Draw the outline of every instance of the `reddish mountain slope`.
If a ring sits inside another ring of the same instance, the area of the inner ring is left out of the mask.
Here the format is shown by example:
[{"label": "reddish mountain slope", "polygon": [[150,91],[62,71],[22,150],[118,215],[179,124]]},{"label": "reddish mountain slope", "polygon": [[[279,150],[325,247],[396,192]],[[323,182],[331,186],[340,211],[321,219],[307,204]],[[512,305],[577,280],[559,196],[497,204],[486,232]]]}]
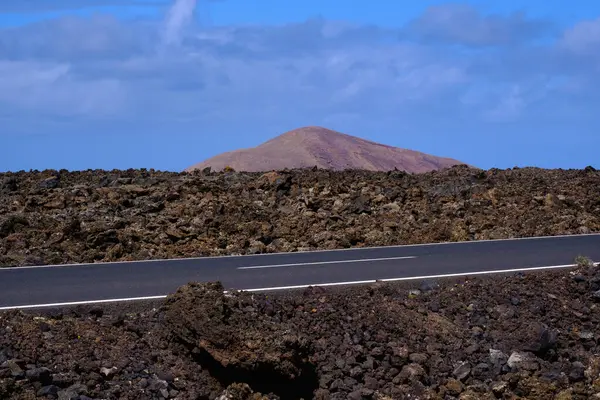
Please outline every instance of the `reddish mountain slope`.
[{"label": "reddish mountain slope", "polygon": [[237,150],[221,154],[187,168],[186,170],[200,169],[210,166],[214,170],[219,171],[228,166],[238,171],[245,171],[254,172],[259,171],[282,170],[286,168],[308,168],[316,166],[320,168],[336,170],[354,169],[386,171],[396,169],[414,173],[421,173],[444,168],[463,163],[454,159],[438,157],[420,152],[384,145],[320,127],[306,127],[287,132],[253,148]]}]

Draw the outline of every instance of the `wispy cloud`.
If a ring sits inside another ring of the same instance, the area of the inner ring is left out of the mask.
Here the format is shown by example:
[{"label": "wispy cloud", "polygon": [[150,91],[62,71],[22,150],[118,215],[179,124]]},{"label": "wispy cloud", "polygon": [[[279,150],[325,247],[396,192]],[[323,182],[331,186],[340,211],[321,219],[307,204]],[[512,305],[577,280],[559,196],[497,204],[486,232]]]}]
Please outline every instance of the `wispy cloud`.
[{"label": "wispy cloud", "polygon": [[593,20],[583,21],[565,32],[560,43],[567,50],[580,55],[600,55],[600,18]]},{"label": "wispy cloud", "polygon": [[555,28],[551,21],[528,18],[523,12],[516,12],[509,15],[484,15],[470,5],[454,3],[428,7],[422,16],[410,22],[403,32],[424,41],[435,43],[451,43],[477,47],[488,46],[523,44],[535,39],[554,33]]},{"label": "wispy cloud", "polygon": [[[531,22],[522,16],[501,18],[485,16],[466,6],[445,6],[427,10],[422,17],[410,23],[408,28],[422,32],[422,36],[396,39],[407,27],[396,30],[335,23],[320,19],[286,25],[209,28],[199,27],[192,22],[197,0],[176,0],[162,22],[122,22],[113,17],[100,15],[89,18],[67,17],[7,30],[0,37],[0,52],[10,60],[26,65],[19,74],[30,73],[35,77],[42,70],[64,70],[64,82],[94,88],[88,92],[75,90],[73,96],[92,97],[90,105],[109,95],[98,94],[102,83],[111,82],[105,92],[130,100],[114,102],[124,107],[122,114],[152,109],[154,113],[167,113],[179,102],[178,114],[188,112],[193,115],[216,115],[209,108],[226,106],[254,114],[276,109],[278,115],[292,104],[302,109],[312,110],[316,103],[323,114],[353,110],[379,113],[383,111],[402,113],[434,102],[447,101],[448,113],[470,113],[474,110],[484,116],[510,109],[510,118],[517,118],[533,103],[516,88],[539,85],[539,77],[571,73],[566,64],[561,72],[556,65],[538,62],[554,52],[557,59],[567,43],[571,49],[591,51],[597,43],[593,40],[594,26],[587,22],[564,33],[563,47],[548,44],[542,52],[533,47],[525,51],[529,58],[524,58],[518,49],[503,48],[504,44],[523,38],[523,43],[536,35],[538,22]],[[465,54],[432,42],[432,38],[443,33],[452,41],[473,45],[497,46],[496,51]],[[3,89],[5,99],[12,98],[23,107],[30,103],[16,101],[25,94],[9,81],[16,70],[5,75]],[[56,88],[49,84],[38,86],[37,97],[47,97],[50,105]],[[156,51],[161,46],[175,46],[178,50],[165,58]],[[578,72],[578,78],[592,72],[582,68]],[[90,114],[105,107],[88,107]],[[487,95],[473,95],[484,90]],[[544,96],[553,95],[540,89]]]},{"label": "wispy cloud", "polygon": [[28,13],[26,14],[49,12],[65,10],[71,10],[94,7],[103,7],[108,6],[112,7],[145,6],[155,7],[158,5],[164,4],[165,0],[53,0],[49,1],[31,0],[19,0],[17,1],[4,1],[0,2],[0,13]]},{"label": "wispy cloud", "polygon": [[183,32],[182,31],[193,19],[197,1],[195,0],[176,0],[173,6],[169,9],[165,25],[163,40],[168,45],[175,44],[179,44]]}]

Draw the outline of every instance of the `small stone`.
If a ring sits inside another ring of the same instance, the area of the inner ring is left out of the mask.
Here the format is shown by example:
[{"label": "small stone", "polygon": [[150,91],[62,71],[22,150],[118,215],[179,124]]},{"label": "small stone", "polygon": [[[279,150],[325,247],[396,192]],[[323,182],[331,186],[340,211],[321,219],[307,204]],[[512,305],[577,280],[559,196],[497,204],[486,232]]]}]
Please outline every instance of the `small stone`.
[{"label": "small stone", "polygon": [[68,390],[72,391],[78,394],[79,395],[86,392],[89,389],[83,384],[79,383],[75,383],[68,388]]},{"label": "small stone", "polygon": [[384,356],[385,352],[383,348],[381,347],[376,347],[372,349],[370,355],[376,358],[378,358]]},{"label": "small stone", "polygon": [[569,374],[569,378],[571,382],[577,382],[581,381],[585,379],[585,368],[584,364],[578,361],[574,361],[571,366],[571,370]]},{"label": "small stone", "polygon": [[364,388],[364,386],[360,391],[363,398],[370,398],[373,396],[374,392],[374,390],[368,388]]},{"label": "small stone", "polygon": [[497,382],[492,385],[492,389],[493,393],[497,396],[501,396],[505,391],[508,386],[509,385],[505,382]]},{"label": "small stone", "polygon": [[336,391],[344,386],[344,382],[340,379],[337,379],[333,381],[329,387],[330,390],[332,391]]},{"label": "small stone", "polygon": [[52,382],[51,371],[47,368],[44,367],[40,368],[36,368],[26,371],[26,377],[29,381],[34,382],[41,382],[43,386],[48,385]]},{"label": "small stone", "polygon": [[475,353],[479,350],[479,346],[476,342],[475,344],[468,346],[465,350],[466,353],[470,355],[474,354]]},{"label": "small stone", "polygon": [[64,390],[62,390],[58,392],[58,400],[78,400],[79,398],[79,394],[72,390],[68,389]]},{"label": "small stone", "polygon": [[7,366],[11,373],[11,376],[17,379],[21,379],[25,377],[25,373],[15,360],[11,360],[7,361]]},{"label": "small stone", "polygon": [[583,331],[579,333],[579,337],[584,340],[587,340],[594,339],[594,333],[592,332],[587,331]]},{"label": "small stone", "polygon": [[373,358],[369,357],[367,357],[367,358],[362,364],[362,368],[368,371],[370,371],[374,369],[375,367],[375,363]]},{"label": "small stone", "polygon": [[52,176],[43,180],[43,181],[39,183],[40,188],[51,189],[57,188],[60,184],[60,178],[56,176]]},{"label": "small stone", "polygon": [[164,389],[168,388],[168,384],[166,381],[158,379],[154,379],[149,382],[149,389],[153,391],[159,391],[160,389]]},{"label": "small stone", "polygon": [[416,363],[422,365],[426,363],[429,357],[425,354],[421,353],[412,353],[411,355],[410,353],[409,359],[411,362]]},{"label": "small stone", "polygon": [[558,393],[554,399],[557,400],[572,400],[573,396],[572,397],[573,390],[571,389],[567,389]]},{"label": "small stone", "polygon": [[350,376],[354,378],[357,378],[362,376],[363,372],[362,368],[359,366],[354,366],[350,371]]},{"label": "small stone", "polygon": [[481,400],[482,398],[482,393],[486,393],[486,390],[483,390],[477,386],[471,386],[473,387],[469,387],[466,391],[462,392],[458,398],[460,400]]},{"label": "small stone", "polygon": [[471,367],[469,363],[465,362],[462,362],[453,372],[453,374],[457,380],[464,381],[470,375],[471,371]]},{"label": "small stone", "polygon": [[165,371],[158,371],[157,374],[156,374],[158,378],[167,382],[173,382],[175,378],[173,374],[171,372]]},{"label": "small stone", "polygon": [[414,363],[410,363],[412,364],[405,365],[402,369],[400,373],[394,379],[394,383],[399,382],[397,383],[413,382],[418,381],[425,375],[425,371],[421,365]]},{"label": "small stone", "polygon": [[94,382],[94,384],[99,382],[102,380],[102,376],[98,373],[94,372],[92,372],[88,375],[88,379],[92,382]]},{"label": "small stone", "polygon": [[363,396],[360,390],[356,390],[348,394],[348,400],[362,400],[363,398]]},{"label": "small stone", "polygon": [[427,281],[423,281],[420,286],[420,291],[423,292],[428,292],[436,290],[438,287],[439,289],[439,284],[435,281],[429,280],[425,280]]},{"label": "small stone", "polygon": [[554,347],[558,340],[558,330],[549,328],[545,323],[533,322],[524,327],[527,334],[527,342],[523,350],[532,352],[538,355]]},{"label": "small stone", "polygon": [[397,346],[399,345],[389,344],[392,349],[392,351],[393,355],[398,357],[404,360],[407,360],[409,356],[409,350],[407,346]]},{"label": "small stone", "polygon": [[38,390],[37,395],[38,396],[50,396],[48,395],[56,396],[58,393],[59,389],[57,386],[53,385],[46,385],[48,386],[44,386]]},{"label": "small stone", "polygon": [[501,365],[505,364],[508,359],[508,356],[501,351],[499,350],[493,349],[489,349],[490,359],[491,363],[494,365]]},{"label": "small stone", "polygon": [[379,386],[379,382],[375,378],[371,377],[366,377],[365,380],[365,387],[372,390],[377,390]]},{"label": "small stone", "polygon": [[343,386],[348,388],[352,388],[356,386],[358,382],[357,380],[348,376],[343,379]]},{"label": "small stone", "polygon": [[463,384],[459,380],[450,378],[452,379],[449,379],[445,386],[445,387],[449,394],[456,396],[460,394],[463,390],[464,388]]},{"label": "small stone", "polygon": [[521,370],[534,371],[539,369],[539,365],[535,359],[535,358],[526,353],[518,352],[513,352],[509,358],[507,362],[508,367],[514,370]]},{"label": "small stone", "polygon": [[118,369],[115,367],[108,368],[104,367],[103,366],[100,370],[100,374],[107,378],[114,376]]},{"label": "small stone", "polygon": [[489,365],[486,363],[479,363],[472,369],[471,374],[475,376],[480,376],[484,374],[484,372],[489,370]]},{"label": "small stone", "polygon": [[517,352],[513,352],[509,358],[507,362],[508,366],[511,368],[515,368],[522,362],[527,358],[527,356],[521,353]]},{"label": "small stone", "polygon": [[[52,375],[51,379],[53,384],[61,388],[65,388],[70,386],[76,382],[79,378],[79,376],[73,372],[66,373],[57,373]],[[93,371],[90,375],[95,374]]]},{"label": "small stone", "polygon": [[160,389],[160,393],[161,395],[164,399],[168,399],[169,397],[169,391],[166,389]]},{"label": "small stone", "polygon": [[328,388],[333,379],[333,376],[330,374],[325,374],[321,376],[319,382],[319,386],[322,388]]}]

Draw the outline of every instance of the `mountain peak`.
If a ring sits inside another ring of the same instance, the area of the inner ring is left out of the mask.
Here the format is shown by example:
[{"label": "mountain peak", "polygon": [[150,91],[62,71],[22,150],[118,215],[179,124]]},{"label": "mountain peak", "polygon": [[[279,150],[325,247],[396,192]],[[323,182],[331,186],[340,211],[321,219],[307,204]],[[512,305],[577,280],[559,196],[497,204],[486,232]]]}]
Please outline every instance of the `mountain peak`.
[{"label": "mountain peak", "polygon": [[294,139],[317,138],[321,138],[323,139],[329,136],[334,136],[339,135],[348,136],[336,131],[322,127],[318,126],[307,126],[305,127],[297,128],[283,133],[267,142],[270,142],[282,139]]},{"label": "mountain peak", "polygon": [[339,134],[341,133],[323,127],[317,126],[306,126],[291,130],[280,135],[281,136],[313,136],[333,134]]},{"label": "mountain peak", "polygon": [[187,168],[186,170],[200,169],[210,166],[214,170],[221,170],[227,166],[239,171],[255,172],[259,171],[280,170],[287,168],[308,168],[316,166],[322,168],[334,170],[352,169],[375,170],[383,171],[396,169],[414,173],[426,172],[440,169],[463,163],[459,161],[381,144],[318,126],[306,126],[286,132],[269,140],[254,148],[238,150],[221,154]]}]

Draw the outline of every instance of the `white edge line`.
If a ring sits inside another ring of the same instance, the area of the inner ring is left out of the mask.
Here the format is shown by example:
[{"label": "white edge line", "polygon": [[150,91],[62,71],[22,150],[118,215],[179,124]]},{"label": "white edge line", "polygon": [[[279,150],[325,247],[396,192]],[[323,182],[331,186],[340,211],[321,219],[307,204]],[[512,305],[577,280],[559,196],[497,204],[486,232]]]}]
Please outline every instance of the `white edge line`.
[{"label": "white edge line", "polygon": [[375,258],[369,259],[343,260],[326,261],[318,262],[295,263],[283,264],[264,265],[258,266],[251,266],[239,267],[236,269],[241,270],[259,269],[274,268],[288,267],[303,266],[322,265],[327,264],[347,264],[364,262],[387,261],[393,260],[412,259],[417,258],[417,256],[400,256],[398,257]]},{"label": "white edge line", "polygon": [[514,241],[554,239],[561,238],[570,238],[594,236],[600,236],[600,232],[584,234],[570,234],[547,236],[519,237],[513,238],[459,241],[453,242],[451,241],[414,244],[408,244],[385,246],[357,247],[336,249],[323,249],[300,251],[253,254],[212,256],[190,257],[140,260],[85,263],[53,264],[45,265],[14,267],[0,267],[0,271],[7,270],[42,268],[73,267],[80,267],[104,265],[131,264],[139,263],[160,262],[173,261],[177,262],[194,260],[236,258],[243,258],[288,255],[310,253],[320,253],[327,252],[331,253],[353,251],[376,249],[418,247],[442,245],[455,245],[475,243]]},{"label": "white edge line", "polygon": [[[376,279],[370,280],[307,284],[290,286],[232,290],[224,291],[224,293],[233,292],[255,292],[285,290],[301,289],[311,287],[325,287],[349,285],[356,285],[381,282],[392,282],[425,279],[448,278],[453,277],[505,273],[542,270],[549,269],[556,269],[574,267],[578,264],[567,264],[563,265],[533,267],[488,271],[481,271],[461,273],[430,275],[409,277]],[[0,311],[37,308],[55,307],[104,303],[138,301],[164,299],[168,295],[159,295],[155,296],[137,297],[132,298],[110,299],[58,303],[0,307]],[[600,262],[596,262],[593,266],[600,266]]]},{"label": "white edge line", "polygon": [[0,311],[19,309],[37,308],[69,306],[78,305],[96,304],[101,303],[120,302],[139,301],[148,300],[163,299],[167,297],[167,295],[159,295],[155,296],[151,296],[130,298],[111,299],[80,301],[72,302],[54,303],[31,305],[12,306],[4,307],[0,307]]},{"label": "white edge line", "polygon": [[[417,276],[397,278],[388,278],[359,281],[306,284],[300,285],[251,289],[242,289],[238,291],[252,292],[284,290],[289,290],[321,286],[321,287],[363,284],[381,282],[392,282],[425,279],[447,278],[465,276],[508,273],[515,272],[531,271],[551,269],[556,269],[574,267],[578,264],[567,264],[565,265],[547,266],[512,269],[458,273],[433,275]],[[599,266],[600,263],[595,263],[595,266]]]}]

